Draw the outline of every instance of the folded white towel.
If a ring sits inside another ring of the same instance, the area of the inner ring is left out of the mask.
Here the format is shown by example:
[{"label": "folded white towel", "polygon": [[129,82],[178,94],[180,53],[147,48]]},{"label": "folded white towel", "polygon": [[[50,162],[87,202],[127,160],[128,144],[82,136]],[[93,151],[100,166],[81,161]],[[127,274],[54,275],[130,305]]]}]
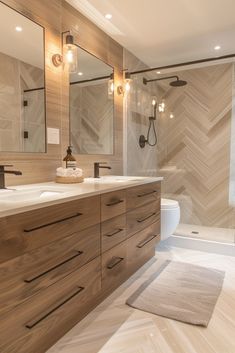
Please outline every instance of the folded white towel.
[{"label": "folded white towel", "polygon": [[56,175],[62,177],[82,177],[83,173],[82,169],[78,168],[66,168],[60,167],[56,169]]}]

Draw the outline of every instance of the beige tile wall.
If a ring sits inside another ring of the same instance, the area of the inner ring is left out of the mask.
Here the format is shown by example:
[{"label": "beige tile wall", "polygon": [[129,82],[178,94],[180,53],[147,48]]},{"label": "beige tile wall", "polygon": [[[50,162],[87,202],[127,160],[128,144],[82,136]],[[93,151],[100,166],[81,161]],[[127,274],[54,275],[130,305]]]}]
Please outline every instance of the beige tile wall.
[{"label": "beige tile wall", "polygon": [[[167,111],[159,117],[158,123],[159,137],[158,160],[159,173],[164,176],[163,191],[167,197],[171,197],[178,200],[181,206],[181,222],[190,224],[226,228],[233,228],[234,208],[229,205],[229,181],[230,159],[231,127],[232,91],[233,79],[233,64],[222,64],[177,72],[180,78],[187,81],[189,85],[179,88],[170,87],[167,82],[159,84],[161,90],[160,95],[166,99]],[[171,111],[175,114],[172,120],[169,116]]]},{"label": "beige tile wall", "polygon": [[[188,82],[187,86],[179,88],[172,88],[167,81],[158,82],[157,87],[152,83],[144,86],[142,82],[143,77],[149,74],[143,74],[133,75],[133,90],[126,101],[127,154],[126,169],[126,174],[133,174],[150,175],[155,173],[164,177],[162,185],[163,196],[178,200],[181,207],[181,223],[224,228],[235,228],[235,208],[229,205],[229,192],[230,170],[233,181],[233,163],[230,167],[230,146],[232,139],[231,135],[232,95],[234,67],[232,64],[223,64],[170,73],[170,75],[176,74]],[[138,145],[138,139],[141,132],[146,136],[148,125],[149,103],[152,94],[156,95],[159,102],[164,98],[167,108],[165,114],[159,114],[156,123],[158,138],[158,147],[146,147],[142,150]],[[125,50],[124,55],[124,67],[132,71],[145,68],[142,62]],[[170,112],[174,113],[174,119],[169,118]]]}]

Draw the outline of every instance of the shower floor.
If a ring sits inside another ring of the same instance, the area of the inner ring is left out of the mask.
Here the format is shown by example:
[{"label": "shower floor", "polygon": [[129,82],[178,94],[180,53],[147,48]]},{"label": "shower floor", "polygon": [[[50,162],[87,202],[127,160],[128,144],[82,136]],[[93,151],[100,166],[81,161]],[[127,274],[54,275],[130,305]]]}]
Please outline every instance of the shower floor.
[{"label": "shower floor", "polygon": [[212,241],[226,243],[235,243],[235,229],[209,227],[197,225],[187,224],[180,223],[173,235],[199,239]]}]

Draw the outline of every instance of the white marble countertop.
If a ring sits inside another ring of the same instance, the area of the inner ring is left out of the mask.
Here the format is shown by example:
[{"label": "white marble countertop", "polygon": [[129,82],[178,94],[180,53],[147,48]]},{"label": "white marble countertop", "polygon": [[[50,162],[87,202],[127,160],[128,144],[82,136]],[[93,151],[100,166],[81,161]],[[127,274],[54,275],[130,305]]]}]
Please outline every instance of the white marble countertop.
[{"label": "white marble countertop", "polygon": [[150,183],[163,180],[163,177],[150,177],[106,176],[98,179],[92,178],[85,178],[83,183],[75,184],[60,184],[53,182],[49,182],[37,184],[32,184],[16,186],[12,186],[5,190],[0,190],[0,218],[3,217],[33,210],[52,205],[83,198],[93,196],[126,188]]}]

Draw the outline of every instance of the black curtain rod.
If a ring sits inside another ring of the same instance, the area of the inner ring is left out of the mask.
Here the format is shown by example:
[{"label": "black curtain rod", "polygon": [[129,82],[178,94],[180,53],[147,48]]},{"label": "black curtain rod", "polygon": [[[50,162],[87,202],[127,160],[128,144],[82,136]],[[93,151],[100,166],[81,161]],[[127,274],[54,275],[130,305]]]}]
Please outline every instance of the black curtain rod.
[{"label": "black curtain rod", "polygon": [[44,87],[38,87],[40,88],[27,89],[23,91],[24,93],[29,92],[41,90],[44,90],[46,88]]},{"label": "black curtain rod", "polygon": [[171,68],[175,68],[183,66],[187,66],[195,64],[199,64],[201,63],[214,61],[218,60],[222,60],[226,59],[233,58],[235,57],[235,54],[228,54],[230,55],[226,55],[218,57],[209,58],[203,59],[187,62],[185,62],[177,64],[164,66],[139,70],[128,73],[131,74],[136,74],[153,71],[158,70],[168,69]]},{"label": "black curtain rod", "polygon": [[110,79],[110,75],[108,76],[98,77],[96,78],[84,80],[80,81],[70,82],[70,85],[85,83],[90,82],[101,80],[106,79]]}]

